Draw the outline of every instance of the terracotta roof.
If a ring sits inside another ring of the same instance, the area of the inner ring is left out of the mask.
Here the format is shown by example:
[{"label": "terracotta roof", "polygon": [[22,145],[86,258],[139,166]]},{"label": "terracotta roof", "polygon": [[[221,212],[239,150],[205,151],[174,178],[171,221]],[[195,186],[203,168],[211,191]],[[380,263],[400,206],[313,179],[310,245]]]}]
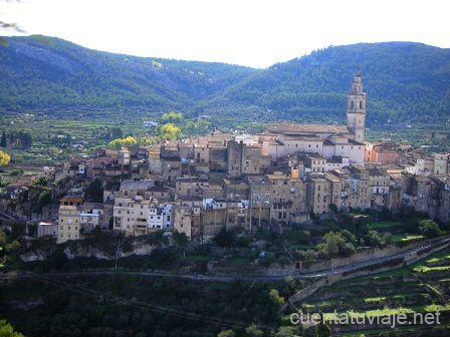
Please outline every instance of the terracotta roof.
[{"label": "terracotta roof", "polygon": [[78,196],[67,196],[63,197],[60,201],[63,202],[70,202],[68,201],[77,202],[82,202],[82,198]]},{"label": "terracotta roof", "polygon": [[316,124],[300,124],[285,122],[281,122],[283,123],[279,123],[272,125],[269,129],[269,131],[274,132],[288,132],[286,133],[293,132],[318,133],[350,133],[347,127],[343,125],[338,125]]}]

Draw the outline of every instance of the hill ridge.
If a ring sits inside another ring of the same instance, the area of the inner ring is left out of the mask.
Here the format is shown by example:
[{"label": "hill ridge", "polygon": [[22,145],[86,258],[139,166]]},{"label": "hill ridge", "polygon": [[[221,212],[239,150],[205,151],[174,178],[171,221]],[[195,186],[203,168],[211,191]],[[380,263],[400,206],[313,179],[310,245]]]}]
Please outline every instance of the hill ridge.
[{"label": "hill ridge", "polygon": [[431,46],[418,42],[394,41],[333,46],[314,51],[310,54],[275,64],[267,68],[259,69],[217,62],[192,61],[127,55],[89,49],[63,39],[38,35],[34,36],[8,37],[9,47],[0,47],[0,106],[8,112],[26,109],[42,109],[58,107],[72,109],[80,107],[124,111],[136,109],[157,111],[178,110],[190,115],[210,114],[217,118],[224,116],[259,120],[286,119],[308,121],[330,121],[341,120],[345,112],[345,98],[353,74],[360,66],[368,95],[368,124],[392,120],[429,120],[448,118],[450,110],[450,49]]}]

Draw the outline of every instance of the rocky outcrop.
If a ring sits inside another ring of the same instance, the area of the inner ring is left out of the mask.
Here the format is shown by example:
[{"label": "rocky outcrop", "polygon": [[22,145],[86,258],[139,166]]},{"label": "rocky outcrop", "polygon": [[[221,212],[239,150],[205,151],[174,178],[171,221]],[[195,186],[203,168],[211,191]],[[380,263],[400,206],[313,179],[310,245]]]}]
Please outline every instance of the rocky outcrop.
[{"label": "rocky outcrop", "polygon": [[[80,257],[89,258],[95,258],[105,260],[112,260],[116,258],[116,251],[103,249],[95,245],[77,244],[69,243],[63,246],[63,251],[69,260]],[[150,255],[157,246],[149,243],[136,240],[131,243],[131,247],[126,250],[119,250],[119,257],[121,258],[133,255],[137,255],[141,256]],[[30,250],[20,256],[24,262],[28,262],[43,261],[53,254],[57,247],[54,245],[53,247],[39,248],[32,250]]]}]

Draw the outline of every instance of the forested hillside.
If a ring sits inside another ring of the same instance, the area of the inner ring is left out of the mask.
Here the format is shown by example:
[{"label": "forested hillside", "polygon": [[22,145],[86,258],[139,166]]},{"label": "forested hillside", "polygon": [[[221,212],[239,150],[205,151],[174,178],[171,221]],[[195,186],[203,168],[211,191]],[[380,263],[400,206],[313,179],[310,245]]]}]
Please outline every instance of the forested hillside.
[{"label": "forested hillside", "polygon": [[391,42],[330,47],[291,61],[276,64],[264,70],[259,70],[227,64],[137,57],[103,52],[88,49],[60,39],[40,36],[8,38],[9,48],[0,47],[0,107],[9,112],[14,111],[20,112],[24,109],[47,109],[54,112],[60,107],[69,112],[77,108],[92,109],[90,116],[95,115],[97,109],[102,109],[111,114],[118,112],[126,113],[136,108],[160,113],[173,109],[189,114],[211,114],[216,119],[226,116],[239,121],[240,119],[265,121],[275,119],[342,121],[345,113],[345,99],[354,73],[361,70],[368,97],[368,122],[379,124],[388,120],[397,121],[425,121],[447,120],[450,115],[450,50],[409,42]]},{"label": "forested hillside", "polygon": [[285,118],[322,118],[341,119],[345,112],[345,97],[349,89],[353,74],[358,71],[362,71],[365,88],[368,95],[368,122],[391,120],[431,120],[450,117],[450,49],[443,49],[412,42],[391,42],[389,43],[359,44],[326,48],[306,56],[283,63],[276,64],[260,73],[256,73],[227,90],[223,95],[231,106],[237,104],[252,104],[284,114]]},{"label": "forested hillside", "polygon": [[61,107],[89,106],[99,108],[112,108],[125,109],[137,106],[142,106],[152,109],[174,108],[182,110],[189,109],[197,99],[202,99],[237,82],[255,71],[250,68],[224,64],[139,57],[109,53],[88,49],[60,39],[41,36],[7,38],[8,47],[0,47],[0,104],[7,109]]}]

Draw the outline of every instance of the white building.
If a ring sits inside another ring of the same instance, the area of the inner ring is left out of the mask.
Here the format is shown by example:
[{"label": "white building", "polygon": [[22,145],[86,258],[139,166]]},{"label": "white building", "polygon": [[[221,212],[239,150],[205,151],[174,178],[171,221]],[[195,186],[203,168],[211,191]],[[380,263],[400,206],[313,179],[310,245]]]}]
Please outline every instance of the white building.
[{"label": "white building", "polygon": [[37,234],[38,238],[47,237],[57,237],[58,231],[58,227],[57,223],[49,222],[40,222],[38,225],[37,230]]},{"label": "white building", "polygon": [[89,231],[93,230],[95,228],[100,225],[100,221],[103,214],[103,210],[99,209],[94,209],[90,210],[84,209],[80,214],[80,220],[82,229]]},{"label": "white building", "polygon": [[173,215],[172,214],[172,205],[169,204],[165,205],[150,205],[148,215],[148,227],[151,229],[167,229],[172,228]]}]

